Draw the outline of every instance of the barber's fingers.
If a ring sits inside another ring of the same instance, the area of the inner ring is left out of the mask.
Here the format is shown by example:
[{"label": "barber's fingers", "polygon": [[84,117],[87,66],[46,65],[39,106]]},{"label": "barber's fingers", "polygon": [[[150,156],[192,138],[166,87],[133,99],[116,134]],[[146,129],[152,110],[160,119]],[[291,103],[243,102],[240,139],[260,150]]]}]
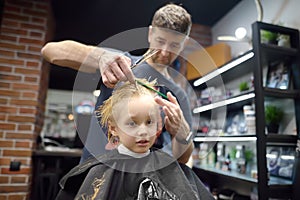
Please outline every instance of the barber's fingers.
[{"label": "barber's fingers", "polygon": [[179,104],[175,96],[174,97],[170,91],[169,93],[168,91],[167,96],[169,100],[169,101],[178,106],[179,106]]},{"label": "barber's fingers", "polygon": [[168,132],[169,132],[172,137],[174,137],[178,132],[179,131],[181,122],[176,120],[176,118],[174,117],[170,117],[166,115],[164,119],[165,127]]},{"label": "barber's fingers", "polygon": [[126,81],[127,79],[127,78],[123,72],[121,67],[123,66],[117,61],[119,60],[117,60],[113,62],[109,65],[111,67],[108,70],[112,72],[117,79],[117,80],[122,81]]},{"label": "barber's fingers", "polygon": [[175,97],[170,93],[172,92],[168,92],[167,95],[168,100],[162,99],[164,98],[156,97],[155,100],[159,105],[163,106],[167,106],[180,107],[178,102],[176,98],[177,97]]},{"label": "barber's fingers", "polygon": [[120,71],[118,69],[118,73],[120,74],[116,74],[117,78],[119,75],[122,79],[119,80],[125,81],[129,80],[132,84],[133,83],[135,82],[135,78],[131,69],[131,59],[129,57],[125,56],[121,56],[117,58],[116,63],[118,64]]},{"label": "barber's fingers", "polygon": [[108,87],[112,88],[119,81],[126,81],[128,80],[133,83],[135,79],[131,69],[130,67],[131,65],[131,59],[126,56],[118,54],[112,53],[113,54],[105,53],[103,57],[101,57],[101,59],[99,63],[101,72],[102,79],[104,84]]},{"label": "barber's fingers", "polygon": [[169,92],[167,94],[169,101],[166,100],[158,97],[155,98],[156,103],[157,103],[162,107],[165,114],[165,118],[167,124],[169,122],[175,124],[179,123],[182,119],[182,111],[175,97]]},{"label": "barber's fingers", "polygon": [[118,81],[117,77],[114,74],[111,70],[108,69],[106,70],[102,73],[102,80],[103,84],[109,88],[113,88],[116,84]]}]

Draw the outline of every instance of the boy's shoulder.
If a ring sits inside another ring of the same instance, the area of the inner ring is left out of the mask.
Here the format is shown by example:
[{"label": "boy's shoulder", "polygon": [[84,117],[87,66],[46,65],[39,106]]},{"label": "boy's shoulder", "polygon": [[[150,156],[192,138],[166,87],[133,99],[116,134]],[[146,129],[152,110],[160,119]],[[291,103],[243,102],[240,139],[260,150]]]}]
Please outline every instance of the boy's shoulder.
[{"label": "boy's shoulder", "polygon": [[[103,167],[106,168],[113,168],[117,169],[118,167],[123,168],[128,168],[128,172],[129,171],[135,170],[131,167],[135,167],[138,169],[140,165],[145,165],[145,163],[149,163],[147,164],[155,163],[156,166],[158,160],[162,168],[166,166],[171,163],[178,162],[174,158],[169,155],[161,150],[162,149],[151,148],[151,152],[150,155],[143,158],[136,158],[126,155],[120,154],[117,149],[112,150],[108,151],[104,154],[94,157],[89,158],[84,162],[76,166],[72,169],[61,179],[60,184],[63,187],[68,179],[72,179],[72,177],[78,177],[76,176],[84,177],[91,169],[96,167],[99,168]],[[146,171],[151,171],[151,165],[148,165],[149,169]],[[135,162],[134,166],[130,165]]]},{"label": "boy's shoulder", "polygon": [[104,160],[108,160],[108,158],[112,155],[110,154],[115,154],[114,150],[110,151],[106,151],[108,152],[99,156],[95,157],[92,156],[83,162],[79,164],[73,168],[61,179],[59,183],[62,189],[63,187],[64,189],[64,185],[66,185],[66,182],[76,177],[83,177],[88,173],[90,169],[98,165],[102,165]]},{"label": "boy's shoulder", "polygon": [[[134,181],[134,185],[137,187],[133,191],[137,192],[139,184],[145,179],[149,179],[154,183],[156,183],[162,187],[165,191],[170,191],[179,196],[183,194],[187,195],[187,199],[197,199],[198,195],[202,196],[207,193],[201,182],[195,181],[197,177],[189,168],[180,166],[175,159],[159,149],[152,151],[149,155],[142,158],[135,158],[121,154],[115,149],[95,158],[88,159],[88,160],[72,169],[60,182],[61,189],[57,199],[60,200],[74,199],[77,194],[92,194],[95,181],[99,181],[103,195],[110,192],[109,188],[116,184],[123,187],[117,187],[125,193],[129,191],[123,189],[129,180]],[[69,198],[65,198],[64,194],[71,197]],[[188,173],[188,177],[184,175]],[[205,199],[212,199],[210,198],[202,198]]]}]

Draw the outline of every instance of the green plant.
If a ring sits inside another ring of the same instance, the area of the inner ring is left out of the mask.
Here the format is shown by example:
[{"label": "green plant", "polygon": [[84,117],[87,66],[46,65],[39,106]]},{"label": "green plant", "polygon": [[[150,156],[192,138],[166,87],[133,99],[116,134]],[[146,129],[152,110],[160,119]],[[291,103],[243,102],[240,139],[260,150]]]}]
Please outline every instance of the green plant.
[{"label": "green plant", "polygon": [[245,150],[245,159],[247,163],[254,161],[253,160],[254,154],[252,150]]},{"label": "green plant", "polygon": [[239,89],[241,92],[244,91],[249,90],[249,86],[247,82],[241,82],[239,85]]},{"label": "green plant", "polygon": [[266,124],[271,124],[271,123],[275,124],[279,124],[283,117],[284,113],[282,109],[276,106],[272,105],[266,105],[265,108],[265,116]]},{"label": "green plant", "polygon": [[236,154],[237,150],[234,146],[234,148],[231,148],[230,155],[231,160],[232,159],[236,159]]},{"label": "green plant", "polygon": [[[253,161],[254,154],[252,150],[248,149],[247,148],[244,152],[245,159],[248,164],[250,162]],[[231,148],[230,154],[230,158],[234,160],[236,159],[236,156],[237,150],[234,146],[233,148]]]},{"label": "green plant", "polygon": [[277,40],[278,34],[267,30],[262,30],[260,31],[261,35],[261,38],[262,42],[268,43],[269,42],[275,42]]}]

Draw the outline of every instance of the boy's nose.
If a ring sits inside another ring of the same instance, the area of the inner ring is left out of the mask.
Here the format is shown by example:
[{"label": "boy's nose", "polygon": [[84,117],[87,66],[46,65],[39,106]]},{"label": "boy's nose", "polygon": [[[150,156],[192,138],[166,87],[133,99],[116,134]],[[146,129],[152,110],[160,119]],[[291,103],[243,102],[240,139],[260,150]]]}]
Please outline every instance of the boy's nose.
[{"label": "boy's nose", "polygon": [[139,128],[138,132],[138,136],[146,136],[148,133],[146,127],[147,126],[141,125]]}]

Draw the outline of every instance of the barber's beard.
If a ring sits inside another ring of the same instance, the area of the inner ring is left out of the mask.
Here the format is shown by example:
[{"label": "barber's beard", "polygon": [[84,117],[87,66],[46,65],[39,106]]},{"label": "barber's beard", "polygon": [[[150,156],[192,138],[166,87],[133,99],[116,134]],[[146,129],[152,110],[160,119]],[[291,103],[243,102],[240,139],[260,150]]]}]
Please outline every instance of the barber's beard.
[{"label": "barber's beard", "polygon": [[157,65],[164,66],[170,66],[172,63],[171,56],[161,56],[158,54],[159,55],[154,55],[152,58],[152,62]]}]

